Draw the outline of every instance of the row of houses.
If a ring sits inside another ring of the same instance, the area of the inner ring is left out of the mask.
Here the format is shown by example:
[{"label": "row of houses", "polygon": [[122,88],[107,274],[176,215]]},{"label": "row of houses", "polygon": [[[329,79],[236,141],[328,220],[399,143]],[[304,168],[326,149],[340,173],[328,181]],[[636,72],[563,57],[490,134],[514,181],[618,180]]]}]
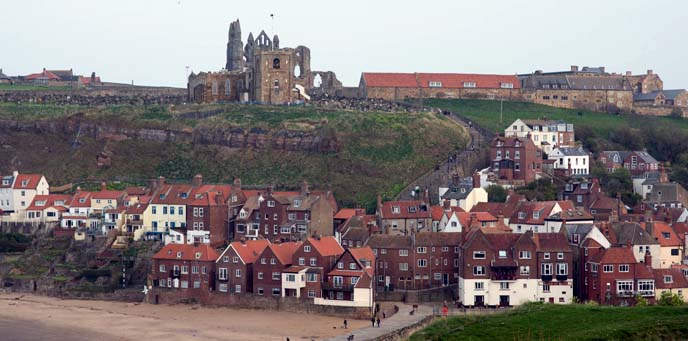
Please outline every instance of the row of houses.
[{"label": "row of houses", "polygon": [[7,76],[0,68],[0,84],[25,84],[45,86],[59,86],[82,87],[86,87],[102,85],[101,79],[94,72],[89,76],[75,75],[73,69],[65,70],[48,70],[45,68],[40,72],[34,73],[26,75],[13,77]]}]

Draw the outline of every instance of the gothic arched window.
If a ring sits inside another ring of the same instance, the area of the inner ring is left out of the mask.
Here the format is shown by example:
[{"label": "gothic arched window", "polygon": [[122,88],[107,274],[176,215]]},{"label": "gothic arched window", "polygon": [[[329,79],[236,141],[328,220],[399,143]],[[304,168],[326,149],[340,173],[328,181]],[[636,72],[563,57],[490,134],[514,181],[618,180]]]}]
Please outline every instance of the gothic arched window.
[{"label": "gothic arched window", "polygon": [[276,69],[280,69],[280,59],[278,58],[274,58],[273,61],[273,68]]}]

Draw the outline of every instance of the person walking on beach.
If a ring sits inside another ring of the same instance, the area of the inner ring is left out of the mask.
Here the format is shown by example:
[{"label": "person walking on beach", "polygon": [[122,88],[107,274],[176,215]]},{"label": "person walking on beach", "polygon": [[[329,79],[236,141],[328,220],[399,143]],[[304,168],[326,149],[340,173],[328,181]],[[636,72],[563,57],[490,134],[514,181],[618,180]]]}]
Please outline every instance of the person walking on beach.
[{"label": "person walking on beach", "polygon": [[344,328],[347,329],[348,329],[348,322],[345,318],[344,323]]},{"label": "person walking on beach", "polygon": [[380,326],[380,318],[378,317],[376,321],[378,329]]},{"label": "person walking on beach", "polygon": [[375,317],[371,317],[372,328],[373,327],[375,327]]}]

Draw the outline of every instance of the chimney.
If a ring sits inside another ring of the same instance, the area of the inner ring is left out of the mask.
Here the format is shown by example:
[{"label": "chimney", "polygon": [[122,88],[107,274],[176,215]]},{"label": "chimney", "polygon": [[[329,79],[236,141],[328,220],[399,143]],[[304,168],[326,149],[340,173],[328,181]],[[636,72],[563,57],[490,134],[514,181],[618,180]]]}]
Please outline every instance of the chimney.
[{"label": "chimney", "polygon": [[234,187],[239,190],[241,190],[241,179],[239,178],[235,178],[233,182]]},{"label": "chimney", "polygon": [[651,222],[652,222],[653,218],[653,211],[650,209],[646,209],[644,213],[644,220],[646,223]]},{"label": "chimney", "polygon": [[245,236],[242,236],[240,240],[241,244],[245,245],[246,244],[246,240]]},{"label": "chimney", "polygon": [[223,205],[225,201],[225,199],[222,193],[217,193],[215,196],[215,204],[218,205]]},{"label": "chimney", "polygon": [[429,191],[427,188],[424,192],[423,198],[423,202],[429,205],[430,205],[430,202]]},{"label": "chimney", "polygon": [[648,69],[647,71],[647,75],[653,75],[653,70],[652,69]]},{"label": "chimney", "polygon": [[379,195],[378,193],[376,202],[377,204],[377,209],[381,211],[382,207],[382,199],[380,193]]},{"label": "chimney", "polygon": [[543,70],[535,70],[534,74],[537,75],[541,75],[543,72]]},{"label": "chimney", "polygon": [[81,187],[79,186],[77,186],[75,193],[76,194],[80,193],[81,191]]},{"label": "chimney", "polygon": [[203,182],[203,178],[201,174],[198,174],[194,176],[192,182],[192,186],[196,187],[200,187],[201,186]]},{"label": "chimney", "polygon": [[156,190],[157,188],[161,188],[164,184],[165,186],[165,177],[161,176],[159,176],[157,180]]},{"label": "chimney", "polygon": [[101,182],[101,191],[103,191],[107,190],[107,186],[106,182]]},{"label": "chimney", "polygon": [[272,195],[274,190],[274,189],[273,185],[269,185],[267,188],[267,193],[268,195]]},{"label": "chimney", "polygon": [[652,264],[652,258],[651,254],[649,250],[647,250],[644,257],[644,262],[647,266],[651,266]]},{"label": "chimney", "polygon": [[571,65],[570,70],[572,72],[577,72],[579,71],[579,67],[576,65]]},{"label": "chimney", "polygon": [[157,188],[157,183],[156,179],[148,179],[147,186],[148,190],[153,191]]},{"label": "chimney", "polygon": [[480,173],[477,171],[475,171],[472,176],[473,188],[481,188],[481,180]]},{"label": "chimney", "polygon": [[459,184],[460,182],[460,178],[459,174],[455,172],[455,173],[452,174],[452,183],[455,184]]},{"label": "chimney", "polygon": [[444,210],[450,210],[451,206],[451,200],[445,199],[443,202],[443,206]]},{"label": "chimney", "polygon": [[628,76],[632,76],[632,72],[630,71],[626,71],[625,75]]},{"label": "chimney", "polygon": [[661,164],[659,164],[659,182],[662,183],[667,183],[669,182],[668,177],[665,170],[663,165]]}]

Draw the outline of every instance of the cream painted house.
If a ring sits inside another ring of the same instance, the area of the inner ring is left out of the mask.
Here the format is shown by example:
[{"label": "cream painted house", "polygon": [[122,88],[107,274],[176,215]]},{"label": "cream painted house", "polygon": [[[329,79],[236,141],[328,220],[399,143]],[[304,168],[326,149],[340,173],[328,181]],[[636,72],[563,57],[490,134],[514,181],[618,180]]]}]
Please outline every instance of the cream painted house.
[{"label": "cream painted house", "polygon": [[451,182],[444,187],[439,187],[439,199],[440,205],[444,205],[445,201],[450,201],[449,205],[452,207],[459,207],[468,212],[477,204],[483,202],[488,202],[488,195],[486,191],[482,186],[483,183],[481,173],[475,172],[472,177],[461,178],[457,175],[454,175]]},{"label": "cream painted house", "polygon": [[536,120],[526,120],[518,119],[510,125],[504,131],[506,137],[516,136],[521,138],[528,137],[533,141],[535,145],[545,153],[549,154],[555,146],[573,146],[575,142],[575,134],[573,124],[568,124],[562,121]]},{"label": "cream painted house", "polygon": [[3,176],[0,180],[0,208],[6,216],[8,214],[23,218],[26,210],[32,203],[36,195],[49,195],[49,184],[43,175],[37,174],[21,174],[16,171],[10,176]]},{"label": "cream painted house", "polygon": [[281,296],[286,297],[287,290],[295,294],[295,297],[299,298],[302,291],[306,286],[306,273],[309,267],[299,266],[293,266],[282,271],[282,283]]}]

